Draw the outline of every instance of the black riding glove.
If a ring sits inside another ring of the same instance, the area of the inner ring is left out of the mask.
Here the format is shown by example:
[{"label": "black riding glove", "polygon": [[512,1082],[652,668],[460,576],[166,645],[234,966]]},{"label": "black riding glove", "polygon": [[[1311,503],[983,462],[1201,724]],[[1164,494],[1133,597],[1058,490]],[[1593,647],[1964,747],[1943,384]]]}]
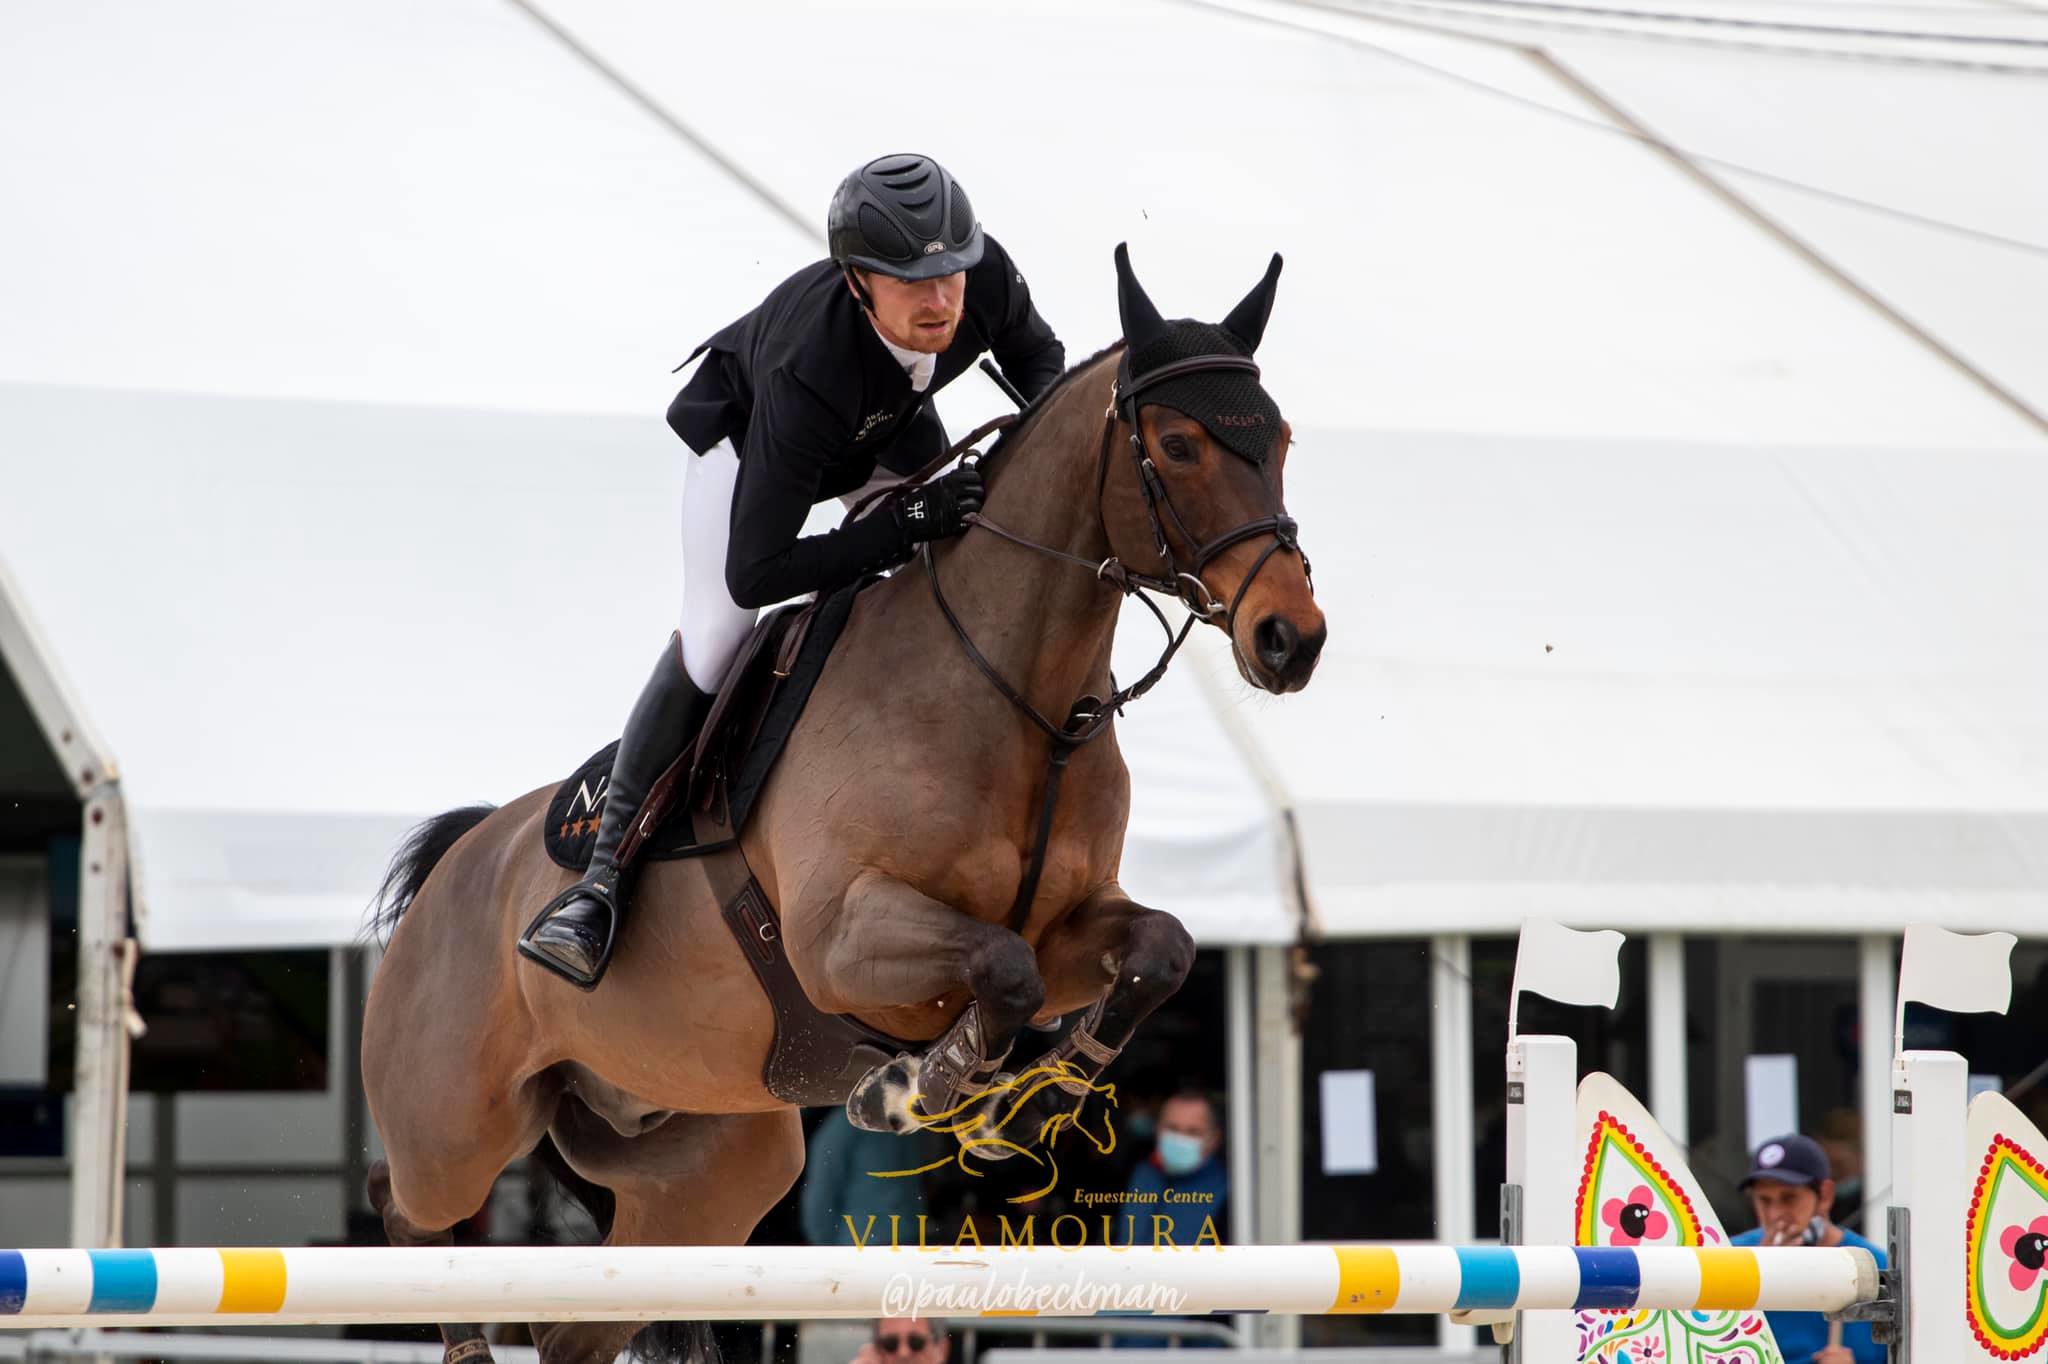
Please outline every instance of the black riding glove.
[{"label": "black riding glove", "polygon": [[912,543],[942,539],[958,535],[968,528],[967,516],[982,509],[984,493],[982,476],[978,468],[969,465],[960,467],[933,481],[899,492],[892,498],[890,510],[905,538]]}]

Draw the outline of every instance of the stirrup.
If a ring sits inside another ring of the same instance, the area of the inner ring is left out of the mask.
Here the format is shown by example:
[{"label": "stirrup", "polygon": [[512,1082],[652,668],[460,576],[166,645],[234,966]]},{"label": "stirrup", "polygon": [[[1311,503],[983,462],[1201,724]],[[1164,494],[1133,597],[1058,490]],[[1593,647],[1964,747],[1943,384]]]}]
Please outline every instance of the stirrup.
[{"label": "stirrup", "polygon": [[[587,992],[595,989],[607,971],[616,945],[620,916],[616,894],[623,873],[616,869],[605,880],[579,879],[544,906],[522,933],[517,944],[519,954]],[[551,953],[548,947],[533,940],[536,932],[570,901],[581,898],[591,899],[605,908],[608,918],[603,944],[598,952],[594,969],[587,973],[572,963]]]}]

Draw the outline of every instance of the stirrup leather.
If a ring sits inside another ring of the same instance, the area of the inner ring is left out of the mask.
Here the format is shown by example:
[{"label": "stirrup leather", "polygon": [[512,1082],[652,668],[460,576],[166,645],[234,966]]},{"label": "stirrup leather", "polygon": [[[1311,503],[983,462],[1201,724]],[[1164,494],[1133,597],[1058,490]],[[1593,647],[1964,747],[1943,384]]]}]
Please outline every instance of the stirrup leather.
[{"label": "stirrup leather", "polygon": [[[586,991],[594,990],[606,973],[616,945],[620,916],[617,896],[623,873],[615,866],[606,876],[580,879],[544,906],[522,933],[517,945],[521,955]],[[558,912],[575,899],[590,899],[603,906],[607,916],[603,942],[597,954],[595,969],[587,973],[564,958],[554,955],[548,945],[534,941],[535,934]]]}]

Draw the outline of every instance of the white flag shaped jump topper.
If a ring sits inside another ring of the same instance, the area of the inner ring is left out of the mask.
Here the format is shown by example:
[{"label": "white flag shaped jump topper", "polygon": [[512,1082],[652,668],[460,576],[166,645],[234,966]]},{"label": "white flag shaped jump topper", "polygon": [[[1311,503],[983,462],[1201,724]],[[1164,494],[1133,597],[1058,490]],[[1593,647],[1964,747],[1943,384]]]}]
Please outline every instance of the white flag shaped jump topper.
[{"label": "white flag shaped jump topper", "polygon": [[1520,994],[1526,990],[1563,1003],[1612,1008],[1618,1003],[1619,984],[1618,954],[1625,936],[1616,930],[1578,931],[1546,920],[1528,919],[1521,930],[1510,1008],[1509,1037],[1516,1035]]},{"label": "white flag shaped jump topper", "polygon": [[1903,1049],[1903,1016],[1907,1001],[1917,1001],[1951,1012],[2008,1012],[2011,996],[2010,954],[2017,938],[2007,931],[1964,936],[1930,924],[1911,924],[1906,929],[1902,953],[1895,1024],[1895,1051]]}]

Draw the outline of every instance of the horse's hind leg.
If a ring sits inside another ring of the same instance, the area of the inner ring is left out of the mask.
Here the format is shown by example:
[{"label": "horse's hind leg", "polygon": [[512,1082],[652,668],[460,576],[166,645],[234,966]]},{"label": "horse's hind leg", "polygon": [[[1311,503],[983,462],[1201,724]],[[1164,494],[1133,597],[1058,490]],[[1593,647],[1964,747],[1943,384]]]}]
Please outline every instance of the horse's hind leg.
[{"label": "horse's hind leg", "polygon": [[846,1104],[850,1121],[869,1130],[901,1132],[929,1122],[994,1077],[1019,1031],[1040,1009],[1046,992],[1033,949],[1016,933],[975,919],[929,897],[894,877],[871,872],[856,880],[843,897],[839,920],[826,932],[788,943],[792,963],[816,1005],[827,1012],[848,1013],[931,1003],[962,991],[973,1000],[947,1031],[919,1056],[879,1065],[858,1083]]},{"label": "horse's hind leg", "polygon": [[[453,1243],[452,1228],[430,1231],[410,1222],[397,1209],[391,1193],[391,1174],[388,1162],[379,1160],[370,1167],[367,1182],[369,1199],[373,1208],[382,1218],[389,1243],[394,1246],[447,1246]],[[444,1364],[485,1364],[493,1358],[481,1326],[474,1324],[442,1324],[438,1328],[444,1343]]]},{"label": "horse's hind leg", "polygon": [[[613,1191],[616,1206],[606,1245],[743,1245],[761,1218],[791,1188],[804,1163],[801,1117],[795,1109],[740,1115],[676,1115],[648,1133],[626,1139],[579,1103],[563,1106],[551,1131],[558,1148],[576,1173]],[[643,1329],[644,1323],[577,1322],[538,1324],[532,1328],[542,1364],[608,1364]]]},{"label": "horse's hind leg", "polygon": [[[1048,983],[1049,1005],[1065,1012],[1094,997],[1088,1013],[1054,1046],[1019,1072],[1030,1078],[1013,1094],[997,1095],[984,1110],[989,1121],[979,1130],[961,1133],[963,1141],[993,1135],[998,1127],[1006,1140],[1026,1146],[1053,1131],[1046,1125],[1065,1114],[1071,1122],[1099,1078],[1148,1015],[1179,989],[1194,961],[1194,944],[1183,926],[1170,914],[1138,905],[1113,885],[1091,897],[1060,922],[1040,945],[1040,966]],[[982,1147],[977,1152],[991,1159],[1013,1154],[1003,1147]]]}]

